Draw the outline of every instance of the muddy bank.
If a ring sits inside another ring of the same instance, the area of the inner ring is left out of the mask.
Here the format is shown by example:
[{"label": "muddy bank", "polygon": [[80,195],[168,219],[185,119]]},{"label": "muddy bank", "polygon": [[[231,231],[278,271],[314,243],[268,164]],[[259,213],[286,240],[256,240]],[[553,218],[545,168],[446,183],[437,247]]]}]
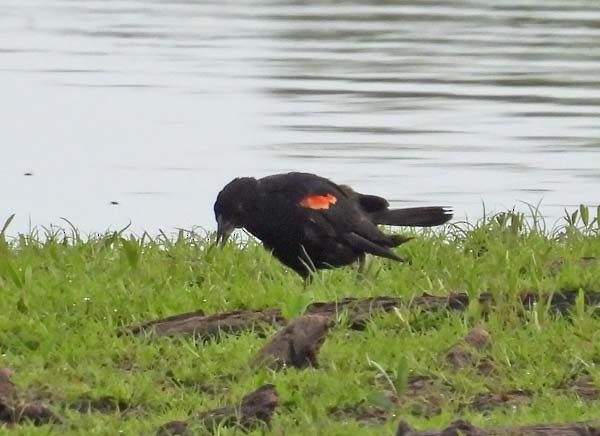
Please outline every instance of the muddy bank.
[{"label": "muddy bank", "polygon": [[[409,299],[393,296],[382,296],[358,299],[349,297],[337,301],[312,303],[306,309],[303,315],[316,315],[328,317],[335,321],[338,314],[346,313],[349,328],[360,330],[364,328],[366,323],[374,314],[391,311],[397,308],[415,309],[421,312],[456,311],[465,311],[475,300],[479,305],[483,315],[495,309],[494,297],[489,293],[484,292],[473,298],[466,293],[452,293],[446,296],[437,296],[426,293]],[[270,326],[283,326],[286,322],[279,308],[266,308],[254,310],[238,310],[206,315],[202,310],[175,315],[119,328],[117,334],[127,334],[155,336],[194,335],[200,338],[211,338],[223,333],[233,334],[249,329],[260,330]],[[582,298],[585,305],[595,307],[596,314],[600,314],[600,292],[594,291],[581,292],[577,290],[565,290],[541,293],[533,290],[525,290],[519,294],[518,301],[524,311],[530,309],[537,304],[542,304],[557,313],[566,314],[576,303],[578,298]]]},{"label": "muddy bank", "polygon": [[596,436],[600,435],[600,421],[586,422],[580,422],[564,424],[545,424],[502,426],[485,428],[480,428],[473,425],[467,421],[459,420],[452,423],[447,427],[440,429],[416,430],[407,423],[402,421],[397,429],[396,436],[504,436],[508,435],[513,436]]}]

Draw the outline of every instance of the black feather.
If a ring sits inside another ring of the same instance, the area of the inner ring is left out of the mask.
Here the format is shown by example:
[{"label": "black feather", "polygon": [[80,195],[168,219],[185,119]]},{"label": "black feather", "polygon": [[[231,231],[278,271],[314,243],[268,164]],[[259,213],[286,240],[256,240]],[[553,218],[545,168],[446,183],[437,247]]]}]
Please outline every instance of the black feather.
[{"label": "black feather", "polygon": [[439,207],[419,207],[398,209],[382,210],[370,214],[372,220],[378,224],[397,226],[415,226],[424,227],[440,225],[445,223],[453,217],[452,209],[447,207]]}]

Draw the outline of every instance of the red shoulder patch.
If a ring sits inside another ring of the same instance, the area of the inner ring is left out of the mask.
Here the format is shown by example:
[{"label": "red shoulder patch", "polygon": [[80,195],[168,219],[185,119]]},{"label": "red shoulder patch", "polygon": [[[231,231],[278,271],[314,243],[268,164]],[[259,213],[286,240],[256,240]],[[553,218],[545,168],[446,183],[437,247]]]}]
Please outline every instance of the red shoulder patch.
[{"label": "red shoulder patch", "polygon": [[329,193],[324,195],[320,194],[311,194],[305,197],[299,202],[300,206],[318,210],[321,209],[328,209],[330,204],[334,204],[337,202],[337,198]]}]

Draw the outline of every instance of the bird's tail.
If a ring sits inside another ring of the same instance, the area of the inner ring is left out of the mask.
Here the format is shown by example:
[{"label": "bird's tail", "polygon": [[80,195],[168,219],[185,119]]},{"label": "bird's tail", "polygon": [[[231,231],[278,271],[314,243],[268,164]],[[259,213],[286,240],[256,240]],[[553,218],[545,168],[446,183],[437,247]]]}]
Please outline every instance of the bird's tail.
[{"label": "bird's tail", "polygon": [[453,217],[452,208],[448,207],[442,207],[434,206],[432,207],[420,207],[384,210],[378,211],[371,214],[373,221],[378,224],[397,226],[411,226],[426,227],[440,225],[445,223]]}]

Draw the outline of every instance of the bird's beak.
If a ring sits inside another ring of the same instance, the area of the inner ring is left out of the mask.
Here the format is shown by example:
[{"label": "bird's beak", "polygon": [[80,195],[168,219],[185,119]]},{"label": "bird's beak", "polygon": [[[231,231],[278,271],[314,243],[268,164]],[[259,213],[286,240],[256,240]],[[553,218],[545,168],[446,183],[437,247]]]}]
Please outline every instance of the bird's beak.
[{"label": "bird's beak", "polygon": [[217,218],[217,230],[216,243],[222,247],[227,241],[229,237],[235,228],[235,225],[231,222],[226,221],[221,214]]}]

